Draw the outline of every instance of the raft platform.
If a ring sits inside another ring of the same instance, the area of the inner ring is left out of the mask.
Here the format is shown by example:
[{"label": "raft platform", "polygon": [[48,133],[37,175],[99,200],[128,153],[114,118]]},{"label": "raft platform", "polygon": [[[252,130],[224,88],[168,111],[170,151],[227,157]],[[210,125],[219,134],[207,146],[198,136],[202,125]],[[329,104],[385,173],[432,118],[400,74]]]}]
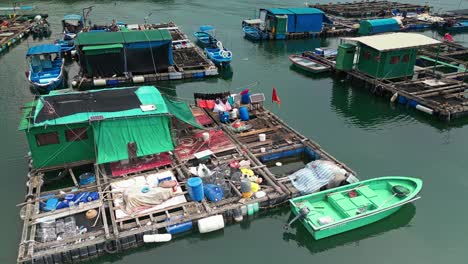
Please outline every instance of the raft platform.
[{"label": "raft platform", "polygon": [[352,1],[354,2],[339,3],[341,2],[335,3],[321,4],[317,3],[313,4],[306,4],[306,6],[319,9],[323,11],[328,14],[338,16],[349,18],[361,18],[376,17],[381,15],[382,10],[387,13],[384,15],[391,15],[391,10],[399,10],[399,12],[412,12],[416,13],[429,12],[431,7],[426,5],[420,5],[405,3],[401,3],[394,1]]},{"label": "raft platform", "polygon": [[172,50],[174,63],[166,72],[162,72],[134,75],[130,72],[125,76],[98,78],[88,78],[80,75],[73,78],[71,83],[73,88],[79,90],[88,90],[103,87],[121,87],[154,83],[160,81],[187,79],[197,79],[215,76],[219,75],[218,69],[214,63],[205,56],[203,51],[190,40],[185,33],[184,34],[174,22],[168,22],[170,23],[156,24],[138,25],[140,28],[148,30],[155,29],[167,29],[170,33],[172,37]]},{"label": "raft platform", "polygon": [[336,69],[336,57],[330,57],[324,58],[312,52],[304,52],[305,55],[330,67],[338,75],[345,75],[345,78],[358,86],[368,90],[372,94],[389,98],[393,102],[409,106],[425,113],[446,121],[468,116],[468,86],[466,82],[468,75],[466,68],[468,63],[468,49],[458,44],[448,42],[444,42],[438,46],[430,46],[419,49],[413,76],[409,78],[387,79],[377,79],[364,73],[354,69],[349,71],[341,71]]},{"label": "raft platform", "polygon": [[1,20],[6,22],[9,26],[2,26],[0,29],[0,56],[6,53],[17,44],[22,40],[27,38],[30,34],[34,25],[33,19],[35,15],[25,15],[23,16],[19,16],[12,18],[5,16],[0,18]]},{"label": "raft platform", "polygon": [[[174,229],[193,226],[193,230],[209,217],[216,217],[222,225],[240,221],[248,217],[254,217],[256,211],[270,209],[275,206],[283,204],[289,199],[300,195],[287,176],[292,172],[302,168],[306,162],[317,159],[330,161],[347,171],[345,182],[357,182],[351,169],[326,152],[316,143],[302,135],[263,107],[262,103],[258,101],[254,104],[242,105],[248,107],[251,119],[244,122],[252,128],[240,133],[232,130],[230,124],[221,123],[217,113],[193,106],[192,111],[198,123],[203,124],[213,140],[206,144],[199,142],[200,130],[184,127],[174,131],[178,146],[175,151],[154,155],[149,159],[139,160],[135,166],[127,164],[96,165],[91,161],[59,167],[43,168],[39,169],[31,168],[28,176],[27,193],[25,201],[22,205],[21,215],[24,221],[17,263],[75,263],[145,245],[144,235],[165,234]],[[243,198],[239,188],[239,183],[232,180],[225,181],[225,196],[221,201],[211,202],[207,200],[196,202],[188,200],[187,189],[187,178],[191,176],[190,167],[203,163],[221,173],[225,168],[229,168],[233,162],[249,162],[252,172],[264,179],[260,186],[265,195]],[[171,204],[155,206],[133,214],[123,213],[117,190],[130,181],[141,182],[160,175],[169,175],[174,176],[182,190],[183,195]],[[85,192],[99,192],[99,199],[70,208],[59,209],[49,212],[40,212],[40,202],[52,197],[63,197],[69,193]],[[59,219],[70,219],[70,215],[74,217],[74,224],[81,227],[79,233],[51,241],[41,242],[38,227]],[[45,191],[45,181],[50,175],[71,178],[74,184],[66,188]],[[77,171],[92,170],[96,176],[95,183],[79,187],[77,180]],[[211,151],[210,159],[193,157],[193,147],[198,151]],[[92,208],[98,212],[98,217],[92,220],[85,219],[86,212]],[[266,140],[259,141],[259,134],[266,134]],[[276,162],[281,162],[287,166],[277,167]],[[139,167],[138,172],[128,167]]]}]

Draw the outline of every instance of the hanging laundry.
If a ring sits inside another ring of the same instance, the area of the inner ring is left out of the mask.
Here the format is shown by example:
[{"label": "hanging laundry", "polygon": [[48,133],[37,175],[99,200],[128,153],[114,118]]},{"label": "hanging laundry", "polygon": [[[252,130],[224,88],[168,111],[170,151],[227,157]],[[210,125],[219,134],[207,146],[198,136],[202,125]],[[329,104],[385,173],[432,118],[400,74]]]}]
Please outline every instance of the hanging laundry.
[{"label": "hanging laundry", "polygon": [[200,99],[198,99],[197,102],[197,106],[201,108],[207,108],[207,105],[206,100]]},{"label": "hanging laundry", "polygon": [[225,107],[221,100],[217,99],[216,98],[215,105],[213,111],[214,112],[222,112],[226,111]]}]

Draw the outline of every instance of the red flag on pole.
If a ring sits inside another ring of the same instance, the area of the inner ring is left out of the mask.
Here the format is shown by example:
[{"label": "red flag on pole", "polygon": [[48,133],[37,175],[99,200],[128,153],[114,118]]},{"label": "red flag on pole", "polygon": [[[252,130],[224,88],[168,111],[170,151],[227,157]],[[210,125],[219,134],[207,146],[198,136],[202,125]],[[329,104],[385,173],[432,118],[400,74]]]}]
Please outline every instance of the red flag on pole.
[{"label": "red flag on pole", "polygon": [[277,92],[275,87],[273,87],[272,94],[272,103],[275,102],[279,105],[277,106],[280,106],[281,102],[280,98],[278,97]]}]

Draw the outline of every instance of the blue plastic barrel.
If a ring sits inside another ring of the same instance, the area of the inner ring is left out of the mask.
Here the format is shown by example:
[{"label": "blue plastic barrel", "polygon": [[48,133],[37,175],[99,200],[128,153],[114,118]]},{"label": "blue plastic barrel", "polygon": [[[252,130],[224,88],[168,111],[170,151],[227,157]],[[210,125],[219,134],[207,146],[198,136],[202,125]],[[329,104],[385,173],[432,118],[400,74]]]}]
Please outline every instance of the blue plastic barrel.
[{"label": "blue plastic barrel", "polygon": [[212,184],[208,184],[204,186],[204,193],[208,200],[212,202],[217,202],[222,200],[224,196],[224,194],[223,189],[218,186],[219,185]]},{"label": "blue plastic barrel", "polygon": [[239,110],[239,115],[241,120],[244,121],[248,121],[250,119],[249,115],[248,108],[244,106],[245,107],[240,107]]},{"label": "blue plastic barrel", "polygon": [[248,93],[244,94],[242,94],[241,97],[241,103],[244,104],[249,104],[250,102],[250,94]]},{"label": "blue plastic barrel", "polygon": [[204,197],[203,186],[202,179],[199,177],[192,177],[188,179],[187,184],[187,188],[190,198],[194,201],[202,201]]},{"label": "blue plastic barrel", "polygon": [[96,180],[95,174],[90,172],[88,172],[79,176],[80,185],[87,185],[95,182]]},{"label": "blue plastic barrel", "polygon": [[228,123],[230,121],[230,117],[228,112],[221,112],[219,113],[220,119],[220,121],[223,123]]},{"label": "blue plastic barrel", "polygon": [[[167,232],[171,234],[176,234],[184,232],[191,230],[193,226],[192,221],[186,221],[188,222],[183,222],[178,224],[170,225],[166,227]],[[171,222],[172,220],[176,220],[183,219],[183,216],[169,218],[165,221],[167,222]]]}]

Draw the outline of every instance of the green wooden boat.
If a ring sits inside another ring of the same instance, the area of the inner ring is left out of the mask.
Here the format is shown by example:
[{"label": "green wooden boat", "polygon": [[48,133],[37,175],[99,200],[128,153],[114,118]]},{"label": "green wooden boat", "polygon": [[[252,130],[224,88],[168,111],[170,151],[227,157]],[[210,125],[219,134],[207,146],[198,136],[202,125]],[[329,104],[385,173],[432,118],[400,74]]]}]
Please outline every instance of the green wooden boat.
[{"label": "green wooden boat", "polygon": [[290,200],[293,213],[297,216],[290,223],[299,219],[316,240],[335,235],[370,224],[386,217],[399,210],[403,205],[414,201],[420,198],[417,194],[421,191],[422,185],[422,180],[416,178],[395,176],[377,178],[351,184],[296,198]]}]

